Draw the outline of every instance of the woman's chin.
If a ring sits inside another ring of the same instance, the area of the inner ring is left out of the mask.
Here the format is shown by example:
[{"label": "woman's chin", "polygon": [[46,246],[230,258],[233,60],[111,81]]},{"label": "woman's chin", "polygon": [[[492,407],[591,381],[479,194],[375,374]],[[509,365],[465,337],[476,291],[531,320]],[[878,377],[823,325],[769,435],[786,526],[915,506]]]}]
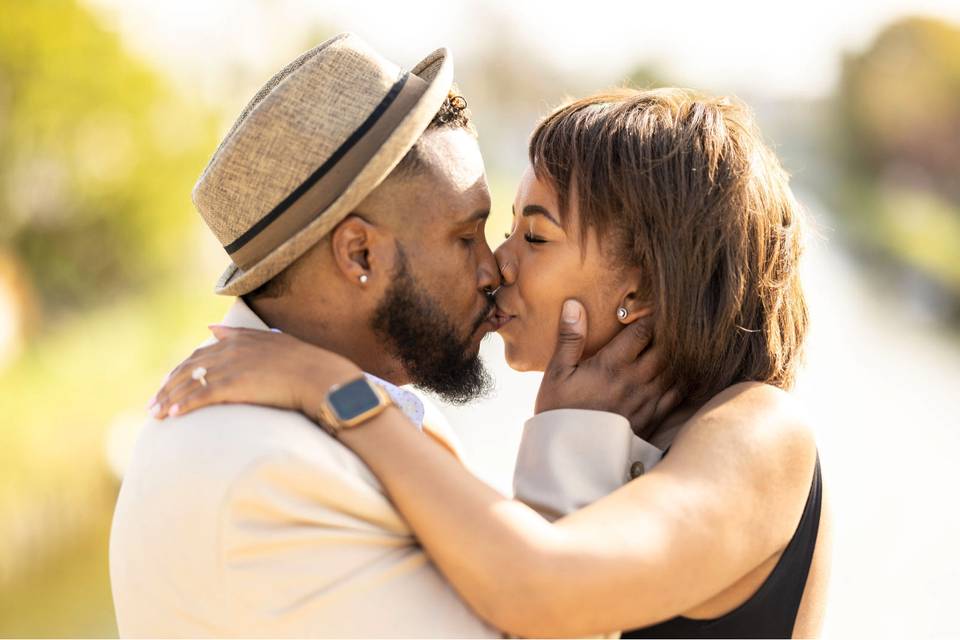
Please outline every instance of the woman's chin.
[{"label": "woman's chin", "polygon": [[539,358],[533,358],[531,353],[525,353],[524,349],[518,348],[516,344],[511,340],[504,339],[505,348],[504,353],[505,359],[509,367],[514,370],[520,372],[541,372],[545,370],[545,363],[541,362]]},{"label": "woman's chin", "polygon": [[507,362],[511,369],[518,372],[525,372],[538,371],[534,368],[531,365],[517,361],[512,361],[508,359]]}]

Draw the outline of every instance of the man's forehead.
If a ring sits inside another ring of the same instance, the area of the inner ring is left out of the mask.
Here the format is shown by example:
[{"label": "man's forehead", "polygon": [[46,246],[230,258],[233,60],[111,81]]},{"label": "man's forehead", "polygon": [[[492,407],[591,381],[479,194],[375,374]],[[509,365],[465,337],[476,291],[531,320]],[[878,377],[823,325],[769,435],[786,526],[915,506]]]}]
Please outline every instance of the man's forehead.
[{"label": "man's forehead", "polygon": [[443,227],[466,225],[475,225],[489,215],[491,202],[489,192],[484,175],[483,174],[471,185],[451,188],[449,184],[445,187],[438,186],[434,189],[424,190],[420,199],[421,205],[418,212],[418,216],[420,224],[439,225]]},{"label": "man's forehead", "polygon": [[486,186],[484,162],[476,139],[469,131],[462,129],[433,129],[424,134],[419,143],[422,161],[428,168],[427,174],[435,181],[437,187],[451,191],[466,192],[477,189],[485,190]]},{"label": "man's forehead", "polygon": [[438,223],[453,225],[478,221],[478,214],[490,211],[490,196],[482,156],[475,138],[466,130],[439,130],[425,135],[421,142],[422,157],[426,169],[420,177],[421,222]]},{"label": "man's forehead", "polygon": [[438,131],[430,131],[423,136],[418,144],[418,170],[412,175],[406,175],[397,180],[389,180],[367,197],[357,210],[387,222],[400,234],[421,234],[424,227],[455,225],[467,220],[480,211],[489,211],[490,197],[486,181],[482,157],[475,138],[467,131],[445,129]]}]

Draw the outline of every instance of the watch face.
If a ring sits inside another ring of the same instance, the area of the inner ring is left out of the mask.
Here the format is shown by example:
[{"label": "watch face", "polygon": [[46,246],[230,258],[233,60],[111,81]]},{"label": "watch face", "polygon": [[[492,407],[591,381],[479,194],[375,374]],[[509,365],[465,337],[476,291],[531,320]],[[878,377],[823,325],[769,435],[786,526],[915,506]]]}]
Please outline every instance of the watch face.
[{"label": "watch face", "polygon": [[335,412],[340,420],[349,420],[366,412],[380,405],[380,399],[375,393],[366,379],[361,378],[345,385],[330,394],[328,400],[331,407]]}]

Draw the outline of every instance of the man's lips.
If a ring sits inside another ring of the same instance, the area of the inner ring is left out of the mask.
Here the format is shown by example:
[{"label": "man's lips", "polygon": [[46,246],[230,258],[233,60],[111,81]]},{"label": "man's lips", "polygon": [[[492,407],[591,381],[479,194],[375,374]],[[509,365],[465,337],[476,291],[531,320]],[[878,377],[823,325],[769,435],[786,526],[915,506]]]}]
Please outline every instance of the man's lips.
[{"label": "man's lips", "polygon": [[474,335],[480,335],[481,337],[492,331],[495,331],[497,327],[496,320],[496,316],[497,310],[496,306],[492,306],[485,316],[480,319],[475,326]]},{"label": "man's lips", "polygon": [[504,310],[497,306],[494,311],[492,323],[494,327],[494,330],[498,331],[505,325],[517,316],[515,316],[510,314]]},{"label": "man's lips", "polygon": [[483,319],[477,328],[475,333],[482,336],[490,332],[497,331],[513,317],[505,313],[495,305]]}]

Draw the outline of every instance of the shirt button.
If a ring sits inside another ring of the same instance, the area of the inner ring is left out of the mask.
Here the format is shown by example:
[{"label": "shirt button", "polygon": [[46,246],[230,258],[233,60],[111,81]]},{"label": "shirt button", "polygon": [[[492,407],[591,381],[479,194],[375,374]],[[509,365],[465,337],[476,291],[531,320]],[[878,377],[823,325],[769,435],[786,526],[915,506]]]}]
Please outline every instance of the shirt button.
[{"label": "shirt button", "polygon": [[640,461],[636,461],[631,464],[630,470],[630,476],[632,480],[644,474],[645,470],[644,464]]}]

